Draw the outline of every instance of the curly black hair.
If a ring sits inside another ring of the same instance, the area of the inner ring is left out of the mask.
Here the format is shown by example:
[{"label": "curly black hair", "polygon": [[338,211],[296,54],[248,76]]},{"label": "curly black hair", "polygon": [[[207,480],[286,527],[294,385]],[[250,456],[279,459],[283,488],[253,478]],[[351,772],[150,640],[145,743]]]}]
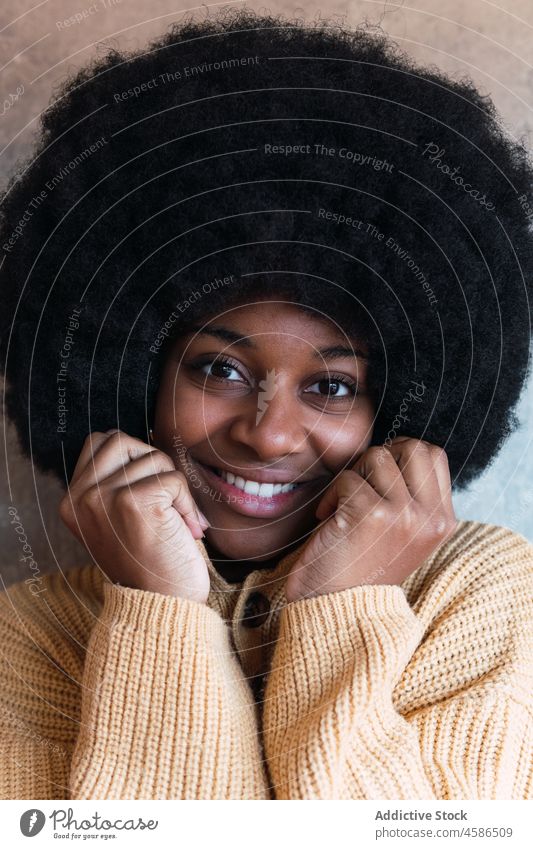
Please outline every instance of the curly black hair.
[{"label": "curly black hair", "polygon": [[372,445],[402,433],[440,445],[447,451],[454,489],[462,488],[486,468],[518,422],[514,409],[529,371],[533,250],[530,195],[533,165],[523,143],[509,137],[490,97],[482,95],[469,78],[453,79],[435,67],[419,67],[379,29],[363,23],[354,29],[322,20],[312,24],[244,9],[182,20],[142,50],[126,53],[113,49],[67,80],[42,116],[37,148],[10,180],[2,196],[0,365],[6,377],[6,410],[16,426],[22,450],[43,471],[51,471],[66,485],[88,432],[117,427],[146,441],[166,351],[178,332],[234,303],[270,296],[297,302],[335,320],[347,332],[365,337],[370,351],[369,378],[377,406]]}]

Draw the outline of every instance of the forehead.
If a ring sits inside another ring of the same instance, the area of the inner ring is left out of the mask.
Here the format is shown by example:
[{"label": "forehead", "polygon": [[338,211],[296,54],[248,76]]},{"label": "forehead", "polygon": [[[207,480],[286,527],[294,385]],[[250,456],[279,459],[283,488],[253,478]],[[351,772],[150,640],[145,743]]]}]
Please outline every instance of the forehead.
[{"label": "forehead", "polygon": [[259,346],[274,341],[273,337],[279,336],[292,337],[308,343],[346,343],[357,341],[349,338],[335,320],[322,311],[279,299],[266,299],[250,303],[237,305],[208,320],[203,327],[207,332],[216,328],[225,328],[235,330],[244,336],[248,336]]}]

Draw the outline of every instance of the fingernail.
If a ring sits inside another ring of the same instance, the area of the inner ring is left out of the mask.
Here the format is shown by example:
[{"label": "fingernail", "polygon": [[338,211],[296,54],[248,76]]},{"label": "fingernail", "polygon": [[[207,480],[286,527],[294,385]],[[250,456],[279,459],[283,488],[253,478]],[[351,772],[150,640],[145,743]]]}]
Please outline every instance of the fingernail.
[{"label": "fingernail", "polygon": [[211,526],[206,516],[197,508],[196,507],[196,511],[198,515],[200,524],[204,529]]},{"label": "fingernail", "polygon": [[119,430],[118,428],[114,428],[106,431],[106,434],[110,434],[115,432],[119,432]]}]

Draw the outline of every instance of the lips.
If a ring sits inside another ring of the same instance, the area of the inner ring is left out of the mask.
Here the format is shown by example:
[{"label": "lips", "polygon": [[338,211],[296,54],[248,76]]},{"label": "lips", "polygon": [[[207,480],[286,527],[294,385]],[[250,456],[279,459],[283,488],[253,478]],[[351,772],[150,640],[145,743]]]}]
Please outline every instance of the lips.
[{"label": "lips", "polygon": [[[228,474],[225,470],[219,470],[196,461],[201,472],[206,479],[214,501],[222,501],[238,513],[249,516],[273,518],[282,515],[299,506],[304,499],[308,500],[314,495],[312,490],[325,483],[324,478],[318,478],[298,483],[283,484],[279,483],[280,487],[289,486],[288,490],[274,493],[274,484],[270,482],[247,481],[257,485],[258,492],[246,490],[221,476],[220,472]],[[263,489],[264,495],[261,494],[261,487],[266,485],[268,489]],[[241,479],[244,483],[247,479]]]},{"label": "lips", "polygon": [[297,483],[293,481],[284,481],[280,482],[270,481],[259,481],[255,479],[242,477],[226,470],[214,467],[210,467],[212,471],[229,484],[249,495],[256,495],[262,498],[271,498],[281,493],[290,492],[303,482]]}]

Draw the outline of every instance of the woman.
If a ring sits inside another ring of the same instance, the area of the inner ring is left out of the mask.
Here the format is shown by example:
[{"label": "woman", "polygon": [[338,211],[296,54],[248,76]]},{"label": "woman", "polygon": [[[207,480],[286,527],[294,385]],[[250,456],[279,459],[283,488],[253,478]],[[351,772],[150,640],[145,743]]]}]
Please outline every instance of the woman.
[{"label": "woman", "polygon": [[33,573],[3,593],[2,794],[7,798],[371,799],[532,798],[533,547],[511,529],[456,519],[450,495],[485,469],[517,422],[512,413],[528,372],[533,245],[523,202],[533,171],[525,150],[502,134],[494,108],[472,85],[417,68],[379,35],[292,23],[243,11],[200,23],[187,22],[136,55],[112,54],[76,75],[44,116],[40,148],[4,194],[2,287],[7,308],[2,330],[2,361],[9,384],[7,406],[27,455],[66,484],[60,517],[91,553],[90,565],[43,577]]}]

